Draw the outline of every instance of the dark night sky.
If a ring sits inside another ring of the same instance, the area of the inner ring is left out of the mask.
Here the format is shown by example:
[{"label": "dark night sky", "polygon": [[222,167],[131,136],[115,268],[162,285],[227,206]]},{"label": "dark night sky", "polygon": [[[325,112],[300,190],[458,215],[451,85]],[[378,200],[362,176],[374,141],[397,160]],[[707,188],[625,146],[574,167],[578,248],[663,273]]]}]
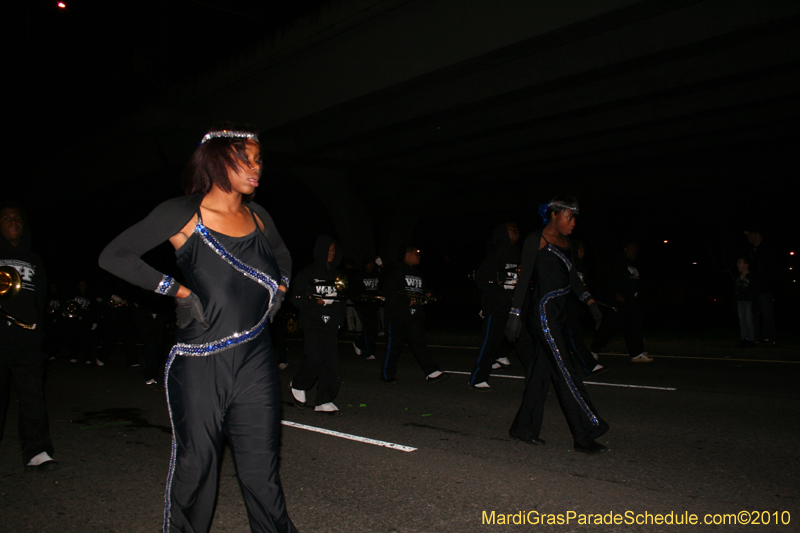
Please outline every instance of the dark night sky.
[{"label": "dark night sky", "polygon": [[[57,8],[54,1],[34,0],[27,5],[25,45],[20,54],[20,106],[26,117],[24,134],[15,150],[31,162],[54,152],[29,140],[44,133],[48,144],[78,138],[131,111],[165,88],[253,43],[324,2],[320,0],[240,1],[146,0],[134,3],[81,0],[69,1],[67,10]],[[673,309],[692,310],[691,316],[704,313],[714,298],[729,299],[732,292],[732,258],[745,246],[742,230],[755,226],[771,233],[779,255],[786,296],[798,297],[797,285],[791,282],[789,267],[800,268],[788,252],[796,245],[793,214],[796,195],[787,195],[783,180],[773,177],[788,161],[795,141],[749,148],[747,153],[763,155],[741,158],[742,147],[725,148],[713,153],[691,154],[682,161],[652,160],[634,163],[624,169],[594,168],[591,179],[566,175],[575,194],[583,197],[584,217],[575,236],[587,239],[595,259],[588,264],[599,273],[613,254],[610,248],[624,233],[640,240],[642,269],[649,282],[651,302]],[[90,193],[78,190],[72,197],[55,199],[40,193],[47,181],[18,179],[10,188],[30,209],[36,245],[49,265],[50,274],[63,280],[94,268],[96,254],[119,229],[104,223],[112,218],[134,221],[162,199],[178,194],[179,167],[168,171]],[[424,260],[437,282],[450,285],[451,301],[468,301],[474,294],[465,274],[478,264],[493,226],[508,217],[516,219],[524,233],[537,223],[526,208],[475,215],[438,217],[434,211],[421,223],[415,235],[427,252]],[[320,217],[301,227],[289,223],[299,200],[270,208],[300,268],[307,260],[316,231],[310,235],[304,227],[332,228],[324,209],[315,209],[306,190],[282,190],[279,184],[278,196],[305,199],[304,212],[324,211]],[[680,181],[681,166],[705,166],[718,178],[700,190]],[[675,170],[675,184],[643,185],[651,165],[671,165]],[[138,195],[147,183],[160,184],[175,183],[161,188],[163,198]],[[170,251],[159,249],[152,260],[168,262]],[[620,179],[639,181],[627,195]],[[720,311],[726,318],[719,322],[729,326],[730,312]],[[761,172],[774,178],[765,181],[758,178]],[[63,261],[65,255],[78,260]],[[682,306],[671,306],[682,298]]]}]

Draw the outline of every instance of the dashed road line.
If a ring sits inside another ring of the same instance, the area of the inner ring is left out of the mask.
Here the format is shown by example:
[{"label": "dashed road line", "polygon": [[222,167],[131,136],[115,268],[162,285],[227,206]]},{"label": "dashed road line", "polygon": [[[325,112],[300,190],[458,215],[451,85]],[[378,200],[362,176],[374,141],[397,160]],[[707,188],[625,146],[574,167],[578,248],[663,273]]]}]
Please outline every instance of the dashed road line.
[{"label": "dashed road line", "polygon": [[281,421],[283,425],[296,428],[355,441],[378,446],[385,447],[405,452],[412,452],[417,450],[417,448],[390,442],[373,439],[317,427],[284,420]]}]

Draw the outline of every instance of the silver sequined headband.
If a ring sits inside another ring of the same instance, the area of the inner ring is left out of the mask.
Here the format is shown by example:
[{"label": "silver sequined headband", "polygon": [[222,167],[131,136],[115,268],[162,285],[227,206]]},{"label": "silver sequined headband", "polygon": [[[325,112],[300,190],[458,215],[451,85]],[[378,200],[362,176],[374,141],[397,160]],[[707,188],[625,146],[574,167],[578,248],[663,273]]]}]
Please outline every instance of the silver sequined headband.
[{"label": "silver sequined headband", "polygon": [[225,137],[228,138],[242,138],[251,139],[258,143],[258,138],[256,134],[250,132],[230,130],[222,130],[218,131],[213,131],[206,134],[202,139],[200,145],[213,138]]},{"label": "silver sequined headband", "polygon": [[578,215],[579,211],[578,207],[574,207],[558,202],[552,202],[547,205],[552,208],[559,208],[562,210],[572,210],[573,214]]}]

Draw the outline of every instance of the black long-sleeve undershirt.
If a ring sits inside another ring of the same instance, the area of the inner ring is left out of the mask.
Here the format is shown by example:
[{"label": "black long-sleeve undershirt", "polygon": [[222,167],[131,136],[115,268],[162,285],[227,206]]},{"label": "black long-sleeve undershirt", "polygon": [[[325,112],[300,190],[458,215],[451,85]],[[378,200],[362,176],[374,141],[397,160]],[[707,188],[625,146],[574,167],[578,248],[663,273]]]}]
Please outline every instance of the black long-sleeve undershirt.
[{"label": "black long-sleeve undershirt", "polygon": [[[522,309],[524,303],[528,293],[536,259],[539,251],[542,234],[542,230],[538,230],[531,233],[526,239],[523,246],[520,274],[517,283],[512,300],[512,309]],[[572,266],[569,273],[571,290],[578,296],[581,301],[586,302],[591,299],[591,295],[588,291],[575,270],[574,249],[569,239],[567,239],[570,244],[571,260]]]},{"label": "black long-sleeve undershirt", "polygon": [[[142,220],[124,231],[108,244],[99,257],[100,267],[129,282],[150,291],[155,291],[165,276],[141,259],[142,255],[164,242],[181,230],[197,212],[204,196],[198,193],[188,196],[174,198],[159,205]],[[275,226],[273,220],[263,207],[251,202],[246,206],[253,211],[264,227],[262,231],[266,237],[281,273],[282,284],[288,286],[292,267],[291,256]],[[174,296],[180,286],[176,282],[166,294]]]}]

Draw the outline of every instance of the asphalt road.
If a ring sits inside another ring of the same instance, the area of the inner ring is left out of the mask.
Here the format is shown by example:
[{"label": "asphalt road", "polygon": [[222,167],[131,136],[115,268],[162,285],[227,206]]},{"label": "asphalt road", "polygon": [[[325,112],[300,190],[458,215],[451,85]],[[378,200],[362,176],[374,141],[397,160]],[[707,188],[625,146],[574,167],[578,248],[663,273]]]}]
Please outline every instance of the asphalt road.
[{"label": "asphalt road", "polygon": [[[289,369],[281,371],[285,421],[414,448],[408,451],[284,425],[281,471],[289,512],[300,532],[421,532],[542,531],[567,532],[800,531],[800,495],[797,421],[800,417],[800,357],[794,347],[742,351],[734,346],[710,346],[677,340],[647,347],[656,359],[652,364],[631,364],[625,357],[603,354],[600,361],[613,369],[588,387],[593,401],[612,428],[601,440],[611,451],[592,457],[571,451],[571,438],[555,397],[548,398],[542,435],[548,444],[538,448],[508,439],[507,430],[519,404],[523,383],[519,363],[491,378],[492,393],[477,393],[466,386],[467,375],[452,374],[446,382],[428,384],[410,352],[402,354],[398,385],[378,381],[378,361],[362,361],[344,338],[340,345],[343,384],[337,402],[342,414],[333,417],[293,407],[286,387],[301,361],[301,341],[290,341]],[[138,369],[125,368],[121,355],[102,368],[55,361],[49,366],[46,386],[52,434],[61,470],[47,473],[24,473],[19,460],[15,401],[9,411],[5,438],[0,447],[0,532],[159,532],[170,444],[170,431],[163,390],[144,386]],[[230,455],[226,451],[212,532],[244,532],[249,530]],[[429,337],[439,364],[448,371],[468,372],[477,353],[474,347],[453,347],[444,337]],[[730,522],[734,515],[767,525],[703,525],[704,519]],[[679,523],[697,516],[698,525],[655,525],[659,513]],[[536,525],[546,513],[569,523]],[[607,522],[617,516],[618,524],[580,525],[586,517]]]}]

